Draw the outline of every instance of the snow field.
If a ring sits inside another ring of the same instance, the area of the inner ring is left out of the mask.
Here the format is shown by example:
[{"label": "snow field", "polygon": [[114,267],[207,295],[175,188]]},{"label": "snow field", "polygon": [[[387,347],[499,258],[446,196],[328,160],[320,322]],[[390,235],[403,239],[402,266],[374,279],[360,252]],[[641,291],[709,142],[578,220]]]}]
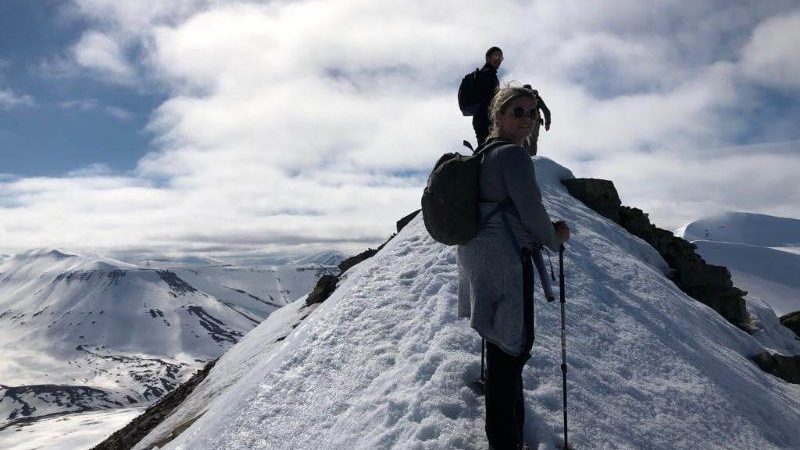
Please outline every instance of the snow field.
[{"label": "snow field", "polygon": [[0,430],[0,440],[3,444],[3,450],[44,450],[89,449],[103,441],[117,429],[121,428],[141,413],[144,409],[134,408],[132,409],[120,409],[77,414],[71,414],[57,417],[42,419],[34,423],[18,426],[13,426]]},{"label": "snow field", "polygon": [[800,310],[800,254],[748,244],[699,240],[692,242],[698,246],[697,252],[709,263],[727,266],[731,273],[734,284],[749,293],[748,297],[757,297],[767,302],[779,316]]}]

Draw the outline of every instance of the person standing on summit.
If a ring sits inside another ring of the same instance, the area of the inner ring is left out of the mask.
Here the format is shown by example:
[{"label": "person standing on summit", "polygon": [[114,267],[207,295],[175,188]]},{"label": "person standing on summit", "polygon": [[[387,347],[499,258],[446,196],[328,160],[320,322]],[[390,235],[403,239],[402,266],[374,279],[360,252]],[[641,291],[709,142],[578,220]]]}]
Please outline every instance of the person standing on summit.
[{"label": "person standing on summit", "polygon": [[[537,90],[532,88],[530,84],[525,84],[523,88],[531,90],[536,98],[536,116],[534,120],[533,128],[531,133],[525,140],[522,145],[524,149],[526,149],[529,155],[533,156],[537,154],[538,148],[538,139],[540,131],[540,126],[544,125],[545,130],[549,131],[551,123],[551,112]],[[542,121],[540,112],[544,114],[544,120]]]},{"label": "person standing on summit", "polygon": [[485,56],[485,64],[478,72],[476,87],[477,87],[477,95],[480,105],[478,112],[474,114],[472,121],[473,126],[479,146],[485,142],[489,134],[491,124],[489,117],[489,107],[493,98],[499,87],[499,80],[497,76],[497,72],[503,60],[503,52],[499,47],[493,46],[486,51]]},{"label": "person standing on summit", "polygon": [[499,90],[493,99],[489,109],[492,126],[490,137],[479,151],[484,152],[479,176],[480,220],[482,225],[475,236],[457,249],[458,279],[458,315],[470,318],[470,324],[486,342],[486,359],[487,375],[485,388],[486,412],[485,429],[490,448],[498,450],[516,450],[527,447],[524,440],[525,408],[522,372],[530,356],[534,338],[533,309],[534,277],[532,257],[540,256],[542,245],[556,252],[570,237],[570,228],[563,220],[553,223],[542,201],[542,195],[537,183],[534,163],[521,145],[530,134],[537,116],[536,96],[531,89],[509,86]]}]

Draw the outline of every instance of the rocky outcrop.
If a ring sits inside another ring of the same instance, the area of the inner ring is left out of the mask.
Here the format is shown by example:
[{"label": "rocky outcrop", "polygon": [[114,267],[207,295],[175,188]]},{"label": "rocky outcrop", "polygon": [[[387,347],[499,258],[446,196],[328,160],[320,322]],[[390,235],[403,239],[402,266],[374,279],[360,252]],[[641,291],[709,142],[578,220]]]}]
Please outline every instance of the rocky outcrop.
[{"label": "rocky outcrop", "polygon": [[612,181],[596,179],[570,179],[562,181],[572,195],[600,214],[616,222],[632,234],[646,241],[657,250],[673,270],[671,277],[678,287],[690,296],[713,309],[739,328],[750,331],[750,321],[745,308],[745,292],[733,286],[730,273],[727,268],[708,264],[695,252],[696,246],[683,239],[674,236],[671,232],[658,228],[651,224],[648,215],[638,208],[623,207]]},{"label": "rocky outcrop", "polygon": [[375,255],[378,251],[378,250],[384,246],[382,244],[378,249],[374,249],[370,248],[362,252],[357,255],[350,257],[342,261],[338,266],[340,275],[344,273],[352,267]]},{"label": "rocky outcrop", "polygon": [[[320,278],[311,293],[306,300],[307,305],[324,302],[333,292],[340,279],[341,275],[354,266],[372,257],[387,244],[390,240],[396,236],[396,233],[390,236],[386,241],[375,249],[370,248],[356,255],[343,260],[338,266],[340,276],[326,275]],[[421,210],[417,210],[400,219],[396,223],[398,232],[410,222]]]},{"label": "rocky outcrop", "polygon": [[411,220],[413,220],[421,211],[421,209],[419,209],[415,211],[398,220],[396,223],[396,230],[398,234]]},{"label": "rocky outcrop", "polygon": [[323,275],[317,282],[315,287],[313,290],[308,296],[306,300],[306,305],[310,305],[316,303],[322,303],[333,293],[339,280],[338,276],[330,275]]},{"label": "rocky outcrop", "polygon": [[796,384],[800,384],[800,356],[785,356],[780,354],[765,352],[761,352],[753,358],[754,362],[763,370],[784,380]]},{"label": "rocky outcrop", "polygon": [[187,381],[149,408],[125,427],[117,431],[104,441],[96,446],[91,450],[127,450],[132,448],[153,429],[158,425],[193,392],[196,387],[203,381],[215,364],[216,359],[206,364],[204,368],[198,371]]},{"label": "rocky outcrop", "polygon": [[792,330],[795,334],[800,340],[800,311],[795,311],[797,312],[790,313],[780,317],[780,323],[786,327]]},{"label": "rocky outcrop", "polygon": [[612,182],[608,180],[596,179],[568,179],[562,181],[570,194],[574,197],[579,199],[596,212],[616,222],[619,222],[619,210],[621,202],[617,192]]}]

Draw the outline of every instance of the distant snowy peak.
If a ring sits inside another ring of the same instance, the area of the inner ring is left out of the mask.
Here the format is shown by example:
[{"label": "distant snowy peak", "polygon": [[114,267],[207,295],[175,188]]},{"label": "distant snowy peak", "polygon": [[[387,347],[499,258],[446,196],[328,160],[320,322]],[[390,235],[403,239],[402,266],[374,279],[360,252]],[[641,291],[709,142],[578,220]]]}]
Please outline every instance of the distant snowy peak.
[{"label": "distant snowy peak", "polygon": [[800,283],[797,275],[800,271],[800,220],[752,213],[729,212],[698,219],[676,230],[675,234],[695,244],[699,253],[708,263],[727,267],[736,286],[748,292],[748,299],[758,299],[771,307],[778,316],[800,310]]},{"label": "distant snowy peak", "polygon": [[675,230],[674,234],[691,242],[699,240],[736,243],[770,247],[800,247],[800,220],[746,212],[728,212],[720,214],[709,216],[693,221]]},{"label": "distant snowy peak", "polygon": [[0,262],[0,272],[7,273],[17,271],[31,271],[43,273],[75,271],[114,270],[127,270],[138,269],[138,266],[98,255],[84,254],[52,248],[39,248],[16,254]]},{"label": "distant snowy peak", "polygon": [[61,249],[48,247],[40,248],[33,249],[17,254],[16,256],[24,257],[29,258],[50,257],[55,258],[67,258],[79,256],[71,252],[65,251]]},{"label": "distant snowy peak", "polygon": [[341,252],[334,250],[328,250],[301,257],[292,261],[292,264],[297,265],[310,265],[333,266],[338,266],[347,256]]}]

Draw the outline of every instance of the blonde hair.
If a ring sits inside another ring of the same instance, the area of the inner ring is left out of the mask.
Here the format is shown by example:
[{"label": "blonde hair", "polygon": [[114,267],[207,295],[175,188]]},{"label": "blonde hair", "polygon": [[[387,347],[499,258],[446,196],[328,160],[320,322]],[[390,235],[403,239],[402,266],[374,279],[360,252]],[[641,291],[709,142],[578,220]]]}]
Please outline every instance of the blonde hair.
[{"label": "blonde hair", "polygon": [[496,118],[500,115],[504,114],[511,102],[518,98],[529,98],[536,103],[536,95],[532,89],[512,85],[513,82],[509,82],[506,86],[498,90],[491,101],[489,108],[489,118],[491,126],[488,138],[493,138],[498,137],[499,129],[496,122]]}]

